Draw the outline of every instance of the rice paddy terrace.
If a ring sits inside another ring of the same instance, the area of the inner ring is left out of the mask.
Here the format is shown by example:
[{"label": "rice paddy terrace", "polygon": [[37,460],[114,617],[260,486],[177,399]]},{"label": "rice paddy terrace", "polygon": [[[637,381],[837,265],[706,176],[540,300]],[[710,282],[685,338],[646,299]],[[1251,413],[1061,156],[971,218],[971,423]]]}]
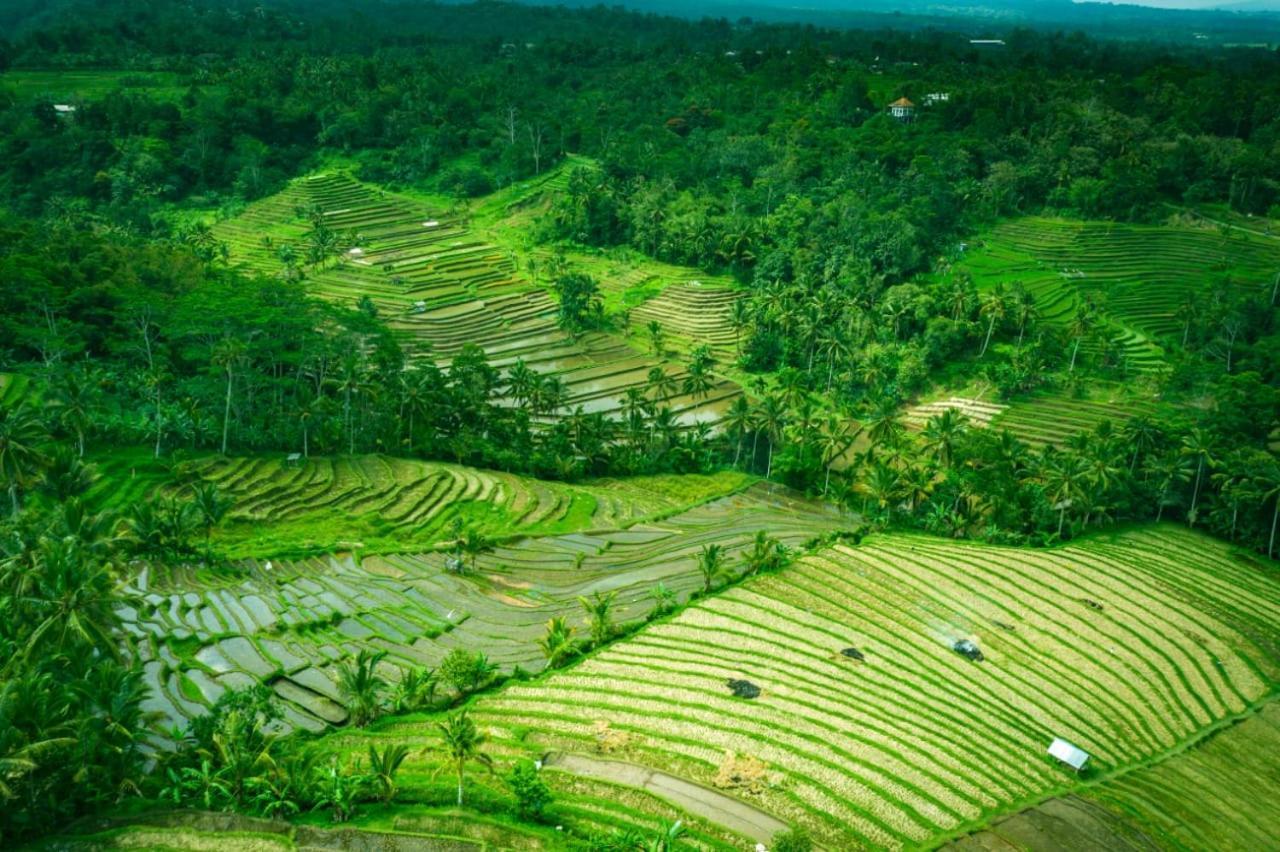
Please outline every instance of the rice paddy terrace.
[{"label": "rice paddy terrace", "polygon": [[[1051,551],[1028,551],[901,535],[878,536],[857,547],[838,545],[809,556],[781,574],[758,578],[655,624],[573,667],[474,701],[471,711],[505,754],[551,755],[549,769],[569,809],[583,822],[648,825],[675,806],[686,812],[712,848],[727,839],[738,848],[754,838],[749,830],[723,832],[740,821],[711,797],[628,787],[638,765],[732,797],[752,811],[808,826],[826,849],[926,847],[999,816],[1077,788],[1076,776],[1044,756],[1050,739],[1064,736],[1093,755],[1095,780],[1133,779],[1128,806],[1142,808],[1159,801],[1139,770],[1192,744],[1214,726],[1251,710],[1274,693],[1280,669],[1280,581],[1214,540],[1165,525],[1098,537]],[[425,723],[411,717],[325,740],[329,747],[361,754],[369,740],[420,742]],[[597,755],[603,730],[617,737],[606,758],[619,768],[595,772],[573,798],[578,777],[555,755]],[[1174,774],[1172,761],[1160,782],[1189,803],[1217,778],[1208,768],[1186,776]],[[727,756],[761,761],[755,793],[724,780]],[[430,775],[432,758],[412,758],[406,769],[416,779]],[[952,650],[962,638],[975,642],[983,657],[976,661]],[[729,681],[745,681],[759,690],[755,698],[735,697]],[[615,804],[598,808],[602,781]]]},{"label": "rice paddy terrace", "polygon": [[1004,404],[974,398],[953,396],[911,406],[905,410],[903,418],[907,426],[916,429],[923,428],[930,419],[950,409],[959,412],[971,426],[1009,431],[1026,444],[1038,448],[1052,443],[1059,446],[1078,433],[1091,433],[1105,420],[1118,430],[1128,420],[1139,415],[1156,416],[1159,411],[1157,401],[1135,397],[1132,393],[1110,396],[1101,389],[1096,389],[1095,398],[1078,399],[1061,395],[1034,396]]},{"label": "rice paddy terrace", "polygon": [[[749,477],[729,472],[708,476],[654,476],[568,485],[464,466],[372,455],[348,457],[315,457],[294,462],[278,457],[205,457],[184,463],[177,471],[183,480],[211,482],[234,501],[228,528],[220,532],[219,542],[225,552],[247,555],[277,555],[287,545],[290,550],[317,551],[373,545],[359,538],[363,533],[403,549],[409,543],[430,547],[445,538],[447,524],[459,519],[470,529],[494,535],[536,535],[598,529],[613,529],[687,508],[691,504],[728,494],[749,484]],[[105,480],[104,488],[118,488],[121,473]],[[261,544],[263,527],[277,531]]]},{"label": "rice paddy terrace", "polygon": [[1160,340],[1180,337],[1182,325],[1177,316],[1179,305],[1188,293],[1207,293],[1227,281],[1250,288],[1269,285],[1280,266],[1280,241],[1234,231],[1226,235],[1210,229],[1117,224],[1030,217],[999,224],[961,262],[980,288],[1020,281],[1035,297],[1043,320],[1068,324],[1087,294],[1103,307],[1130,368],[1141,370],[1159,369],[1164,364]]},{"label": "rice paddy terrace", "polygon": [[[656,499],[623,509],[613,502],[602,517],[617,525],[612,529],[510,541],[475,559],[475,571],[460,575],[447,570],[448,555],[441,551],[358,557],[349,554],[301,559],[245,559],[235,574],[191,569],[145,570],[125,588],[126,605],[121,609],[131,653],[144,662],[146,677],[156,691],[149,706],[176,724],[203,711],[226,689],[266,681],[282,698],[289,726],[317,730],[347,718],[335,682],[335,664],[365,648],[388,651],[393,665],[435,666],[453,647],[483,652],[504,671],[540,669],[544,660],[538,644],[549,618],[560,615],[582,622],[577,596],[616,591],[618,619],[643,618],[656,603],[650,594],[659,582],[681,599],[701,583],[695,564],[701,546],[716,543],[735,558],[761,529],[793,546],[850,523],[842,512],[760,484],[659,520],[621,525],[662,504]],[[512,497],[536,511],[538,493],[530,491]],[[494,480],[468,488],[512,488],[509,482]]]},{"label": "rice paddy terrace", "polygon": [[[323,174],[295,180],[284,192],[255,204],[238,217],[216,224],[215,236],[229,245],[236,261],[265,274],[277,274],[282,266],[276,252],[284,245],[306,246],[312,215],[341,235],[342,252],[334,259],[308,271],[308,286],[314,295],[349,304],[368,296],[411,353],[445,363],[469,343],[482,347],[495,367],[505,370],[519,360],[538,373],[557,375],[565,382],[568,394],[562,413],[581,407],[587,414],[619,412],[627,388],[645,387],[655,359],[634,349],[622,337],[593,332],[575,340],[558,327],[554,299],[519,273],[515,253],[498,247],[477,236],[462,216],[428,209],[422,203],[393,195],[343,174]],[[682,425],[718,421],[740,389],[722,379],[704,396],[675,395],[667,403]],[[685,377],[683,366],[663,360],[662,367],[678,384]]]}]

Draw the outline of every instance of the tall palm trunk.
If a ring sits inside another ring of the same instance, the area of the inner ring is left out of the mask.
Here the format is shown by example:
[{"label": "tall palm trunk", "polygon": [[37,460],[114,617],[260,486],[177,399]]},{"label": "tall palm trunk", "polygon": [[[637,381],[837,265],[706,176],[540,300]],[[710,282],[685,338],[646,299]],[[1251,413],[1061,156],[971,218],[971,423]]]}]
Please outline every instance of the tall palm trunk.
[{"label": "tall palm trunk", "polygon": [[742,447],[744,434],[740,431],[738,438],[736,448],[735,457],[733,465],[736,470],[738,466]]},{"label": "tall palm trunk", "polygon": [[989,322],[989,325],[981,352],[979,357],[983,357],[988,348],[989,344],[994,328],[995,316],[992,315]]},{"label": "tall palm trunk", "polygon": [[1278,495],[1274,504],[1273,517],[1273,522],[1271,527],[1268,551],[1269,558],[1273,556],[1277,527],[1277,520],[1280,520],[1280,495]]},{"label": "tall palm trunk", "polygon": [[221,454],[226,455],[228,447],[229,424],[230,412],[232,397],[232,389],[233,373],[229,367],[227,370],[227,382],[224,409],[224,422],[221,445]]},{"label": "tall palm trunk", "polygon": [[161,392],[157,383],[155,405],[156,433],[156,439],[154,451],[154,458],[159,459],[161,451],[162,427],[161,420]]},{"label": "tall palm trunk", "polygon": [[1194,525],[1198,500],[1198,494],[1201,483],[1201,479],[1204,461],[1204,456],[1202,455],[1198,459],[1195,484],[1193,490],[1193,500],[1188,515],[1188,526]]},{"label": "tall palm trunk", "polygon": [[457,778],[457,792],[456,803],[459,808],[463,805],[463,768],[460,761],[456,768]]},{"label": "tall palm trunk", "polygon": [[1080,337],[1076,337],[1073,349],[1072,356],[1069,368],[1069,372],[1073,372],[1077,356],[1080,343]]}]

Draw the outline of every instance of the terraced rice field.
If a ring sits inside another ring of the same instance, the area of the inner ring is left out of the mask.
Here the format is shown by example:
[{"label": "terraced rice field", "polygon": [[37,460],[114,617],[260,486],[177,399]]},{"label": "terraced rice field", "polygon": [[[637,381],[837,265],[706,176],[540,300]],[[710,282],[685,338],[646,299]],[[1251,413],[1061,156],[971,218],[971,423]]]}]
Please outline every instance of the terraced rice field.
[{"label": "terraced rice field", "polygon": [[[178,473],[183,479],[213,482],[234,501],[229,528],[221,537],[224,548],[236,552],[236,542],[244,534],[252,536],[264,525],[294,525],[326,532],[367,529],[382,537],[431,546],[455,517],[485,533],[509,535],[515,529],[526,535],[621,527],[742,488],[750,480],[734,473],[688,477],[645,477],[568,485],[456,465],[370,455],[350,457],[317,457],[292,463],[280,457],[206,457],[185,463]],[[320,548],[336,546],[334,534],[313,544]],[[119,487],[110,479],[105,487]]]},{"label": "terraced rice field", "polygon": [[269,682],[285,704],[288,725],[317,730],[347,718],[335,682],[335,663],[365,648],[386,650],[395,664],[435,666],[455,646],[485,653],[506,672],[518,665],[533,671],[544,665],[538,643],[548,619],[562,614],[578,625],[583,621],[575,596],[617,591],[617,618],[624,620],[645,616],[654,604],[650,593],[658,581],[682,598],[701,584],[694,563],[703,544],[719,543],[731,558],[747,547],[760,528],[792,546],[850,522],[839,511],[757,485],[744,492],[719,499],[662,520],[607,531],[521,539],[479,557],[475,573],[461,577],[446,570],[447,553],[436,552],[357,558],[347,555],[297,560],[244,560],[241,573],[229,575],[191,569],[145,570],[124,589],[127,603],[121,610],[132,652],[143,662],[147,678],[156,690],[149,706],[175,723],[201,712],[227,688]]},{"label": "terraced rice field", "polygon": [[[344,250],[338,259],[308,272],[308,286],[315,295],[350,305],[367,295],[410,352],[445,364],[468,343],[483,348],[492,365],[503,371],[521,360],[538,373],[559,375],[567,387],[566,403],[557,416],[580,408],[587,413],[616,414],[628,388],[645,387],[654,358],[641,354],[616,335],[591,334],[575,340],[558,327],[553,297],[518,274],[515,254],[480,239],[460,220],[340,174],[324,174],[296,180],[282,193],[252,205],[244,214],[214,226],[216,238],[229,244],[233,258],[247,268],[272,275],[282,268],[275,252],[285,244],[304,245],[310,223],[299,211],[320,210],[327,226],[343,235]],[[677,395],[667,401],[680,425],[719,421],[740,389],[729,381],[718,381],[706,396]],[[682,365],[664,362],[663,369],[679,383],[686,376]]]},{"label": "terraced rice field", "polygon": [[1273,848],[1280,833],[1280,816],[1275,805],[1280,792],[1280,767],[1274,759],[1280,748],[1280,706],[1273,701],[1252,717],[1213,736],[1207,742],[1155,766],[1118,777],[1089,791],[1087,797],[1120,817],[1128,831],[1159,839],[1163,848],[1229,850],[1244,852]]},{"label": "terraced rice field", "polygon": [[1029,217],[1001,224],[962,262],[980,288],[1019,281],[1034,294],[1044,321],[1069,323],[1086,294],[1092,295],[1116,324],[1114,331],[1131,368],[1146,370],[1160,367],[1163,361],[1160,340],[1181,335],[1181,323],[1176,319],[1177,307],[1188,292],[1206,293],[1227,280],[1246,286],[1268,286],[1280,264],[1280,242],[1235,231],[1226,238],[1216,230],[1099,223]]},{"label": "terraced rice field", "polygon": [[[804,559],[783,574],[760,578],[695,606],[539,683],[517,684],[473,704],[473,717],[500,736],[536,751],[592,752],[597,720],[632,739],[617,757],[710,785],[727,750],[764,760],[774,781],[748,801],[781,819],[806,824],[826,848],[913,847],[1074,782],[1074,776],[1043,755],[1052,737],[1063,736],[1090,752],[1102,774],[1139,763],[1186,742],[1213,723],[1243,711],[1272,691],[1280,675],[1280,581],[1215,541],[1171,527],[1141,529],[1040,553],[898,535],[877,537],[858,547],[837,546]],[[730,677],[750,680],[763,690],[756,700],[734,698],[725,684]],[[973,663],[950,648],[961,637],[977,642],[986,660]],[[385,732],[403,737],[423,723],[405,720]],[[858,662],[840,653],[854,647],[866,657]]]},{"label": "terraced rice field", "polygon": [[1033,446],[1060,445],[1073,436],[1082,432],[1091,433],[1102,421],[1110,421],[1117,430],[1129,419],[1140,414],[1154,415],[1158,409],[1153,401],[1131,400],[1108,401],[1078,400],[1063,396],[1049,396],[1016,401],[989,421],[996,429],[1008,429],[1024,442]]},{"label": "terraced rice field", "polygon": [[946,399],[923,403],[907,408],[903,418],[910,427],[921,428],[931,419],[948,410],[957,410],[972,426],[989,427],[995,419],[1009,407],[1001,404],[970,398],[952,396]]},{"label": "terraced rice field", "polygon": [[729,357],[735,352],[738,341],[732,317],[733,305],[741,295],[728,287],[708,285],[699,279],[668,285],[658,296],[643,303],[631,311],[632,328],[640,328],[654,320],[662,324],[668,335],[687,349],[705,344]]},{"label": "terraced rice field", "polygon": [[1001,820],[984,830],[959,839],[945,848],[957,852],[995,852],[1018,849],[1100,849],[1141,852],[1169,849],[1245,852],[1272,848],[1280,830],[1280,818],[1273,803],[1280,794],[1280,771],[1273,758],[1280,745],[1280,705],[1273,700],[1247,718],[1208,735],[1207,739],[1154,765],[1118,775],[1072,795],[1056,798]]}]

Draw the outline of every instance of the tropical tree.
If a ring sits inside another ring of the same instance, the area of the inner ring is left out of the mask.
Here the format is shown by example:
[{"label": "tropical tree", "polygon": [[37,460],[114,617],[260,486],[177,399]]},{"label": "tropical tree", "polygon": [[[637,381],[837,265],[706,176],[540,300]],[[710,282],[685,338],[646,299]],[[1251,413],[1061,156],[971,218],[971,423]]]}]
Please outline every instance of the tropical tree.
[{"label": "tropical tree", "polygon": [[459,543],[459,548],[469,559],[471,572],[475,572],[476,564],[478,556],[494,551],[495,542],[474,529],[469,529]]},{"label": "tropical tree", "polygon": [[441,735],[446,756],[455,773],[457,788],[456,805],[462,807],[464,799],[464,773],[467,762],[476,762],[492,771],[492,761],[482,750],[486,741],[485,735],[480,731],[464,709],[446,717],[445,721],[435,724]]},{"label": "tropical tree", "polygon": [[1008,308],[1002,286],[995,289],[983,295],[980,301],[979,315],[988,318],[988,327],[979,356],[983,357],[988,348],[995,326],[1005,318]]},{"label": "tropical tree", "polygon": [[596,592],[589,598],[582,596],[578,596],[578,602],[586,614],[593,645],[599,646],[609,639],[612,633],[612,612],[616,598],[616,592]]},{"label": "tropical tree", "polygon": [[1217,464],[1215,441],[1213,435],[1206,429],[1194,427],[1182,439],[1180,454],[1192,462],[1195,468],[1193,490],[1191,505],[1188,511],[1188,525],[1193,527],[1197,519],[1197,511],[1202,479],[1206,467],[1212,467]]},{"label": "tropical tree", "polygon": [[768,442],[768,457],[766,473],[766,478],[771,478],[773,456],[776,446],[780,442],[787,419],[786,408],[782,400],[778,395],[767,395],[755,408],[755,426],[759,434],[763,434]]},{"label": "tropical tree", "polygon": [[194,487],[192,502],[199,517],[204,533],[206,562],[211,562],[211,534],[213,529],[220,525],[232,507],[232,501],[222,495],[216,485],[211,482],[202,482]]},{"label": "tropical tree", "polygon": [[1156,457],[1148,458],[1144,466],[1144,471],[1148,479],[1154,483],[1157,497],[1157,522],[1161,521],[1165,506],[1169,505],[1178,485],[1190,481],[1191,472],[1188,460],[1181,454],[1175,452]]},{"label": "tropical tree", "polygon": [[223,426],[221,444],[221,452],[224,456],[227,452],[233,396],[234,380],[239,369],[246,363],[248,350],[245,342],[237,337],[226,336],[214,348],[212,356],[213,365],[222,369],[226,380]]},{"label": "tropical tree", "polygon": [[751,428],[753,424],[753,414],[751,406],[744,395],[740,395],[734,399],[727,412],[722,425],[729,437],[735,441],[734,469],[738,467],[745,435]]},{"label": "tropical tree", "polygon": [[9,493],[12,514],[16,516],[20,510],[19,493],[33,481],[45,458],[39,447],[48,440],[48,435],[41,421],[30,408],[24,404],[14,407],[0,407],[0,482]]},{"label": "tropical tree", "polygon": [[830,415],[823,421],[818,437],[818,447],[821,454],[824,473],[823,497],[828,494],[833,466],[853,444],[862,427],[858,423],[836,415]]},{"label": "tropical tree", "polygon": [[699,554],[697,565],[704,584],[703,589],[703,594],[709,594],[712,590],[716,580],[725,574],[724,553],[722,545],[714,543],[703,546]]},{"label": "tropical tree", "polygon": [[948,408],[928,420],[921,434],[925,448],[933,459],[944,468],[951,468],[955,458],[955,450],[959,442],[968,429],[968,420],[956,408]]},{"label": "tropical tree", "polygon": [[363,727],[375,718],[382,708],[381,697],[389,684],[377,671],[377,666],[387,655],[385,651],[373,651],[361,649],[354,661],[347,659],[340,664],[338,671],[338,687],[350,714],[350,722],[357,727]]},{"label": "tropical tree", "polygon": [[1046,457],[1041,469],[1041,478],[1053,509],[1059,512],[1057,534],[1060,538],[1063,531],[1067,510],[1080,502],[1088,483],[1090,472],[1087,460],[1074,453],[1054,452]]},{"label": "tropical tree", "polygon": [[664,329],[661,323],[657,320],[651,320],[646,326],[646,331],[648,335],[651,350],[654,355],[661,356],[664,354]]},{"label": "tropical tree", "polygon": [[397,712],[411,712],[430,706],[434,701],[440,678],[436,670],[430,668],[410,667],[401,669],[401,675],[395,689],[392,702]]},{"label": "tropical tree", "polygon": [[568,624],[564,617],[558,616],[549,620],[546,626],[546,633],[539,643],[547,662],[548,668],[556,668],[575,652],[574,628]]},{"label": "tropical tree", "polygon": [[380,751],[371,743],[368,748],[369,764],[369,774],[383,804],[388,804],[394,799],[397,789],[396,777],[401,766],[408,755],[408,748],[402,744],[389,744]]}]

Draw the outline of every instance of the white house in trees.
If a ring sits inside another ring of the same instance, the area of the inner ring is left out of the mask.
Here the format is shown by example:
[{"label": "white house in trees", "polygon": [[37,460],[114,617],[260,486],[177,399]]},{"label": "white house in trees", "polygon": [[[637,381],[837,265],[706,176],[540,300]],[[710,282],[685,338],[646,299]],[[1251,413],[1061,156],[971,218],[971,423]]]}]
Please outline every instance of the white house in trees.
[{"label": "white house in trees", "polygon": [[914,117],[916,105],[906,97],[902,97],[889,104],[888,111],[891,116],[901,121],[911,121]]}]

